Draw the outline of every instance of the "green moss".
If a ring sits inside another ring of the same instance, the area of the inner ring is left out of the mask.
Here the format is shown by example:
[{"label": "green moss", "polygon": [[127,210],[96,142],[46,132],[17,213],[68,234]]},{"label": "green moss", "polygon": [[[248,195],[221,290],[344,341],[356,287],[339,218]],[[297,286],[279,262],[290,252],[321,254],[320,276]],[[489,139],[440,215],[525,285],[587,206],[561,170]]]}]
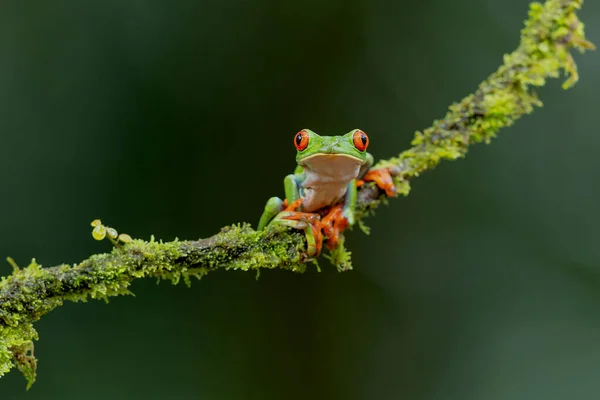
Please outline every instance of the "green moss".
[{"label": "green moss", "polygon": [[31,387],[35,381],[36,376],[37,364],[37,360],[34,354],[34,347],[33,340],[25,343],[20,346],[15,346],[11,348],[13,355],[14,360],[17,367],[22,373],[28,382],[27,389]]},{"label": "green moss", "polygon": [[33,355],[33,341],[38,339],[37,333],[33,327],[32,323],[21,323],[14,326],[0,327],[0,357],[0,376],[7,372],[16,365],[21,370],[28,382],[28,388],[35,382],[36,366],[37,361]]},{"label": "green moss", "polygon": [[338,272],[343,272],[347,271],[352,270],[351,252],[346,249],[344,245],[344,236],[340,234],[339,241],[339,245],[328,254],[330,255],[323,255],[337,268]]}]

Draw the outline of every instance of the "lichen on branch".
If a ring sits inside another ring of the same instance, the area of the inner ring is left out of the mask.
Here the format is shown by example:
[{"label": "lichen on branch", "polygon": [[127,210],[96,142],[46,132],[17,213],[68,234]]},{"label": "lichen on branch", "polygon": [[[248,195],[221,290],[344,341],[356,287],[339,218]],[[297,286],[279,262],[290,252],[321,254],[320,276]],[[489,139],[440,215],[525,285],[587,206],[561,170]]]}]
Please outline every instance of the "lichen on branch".
[{"label": "lichen on branch", "polygon": [[[150,277],[169,280],[177,284],[181,279],[188,283],[192,277],[199,278],[216,269],[233,269],[258,272],[266,268],[282,268],[301,273],[306,267],[304,252],[306,242],[303,233],[277,226],[257,233],[247,223],[223,228],[219,233],[207,239],[165,242],[134,240],[125,235],[120,243],[115,233],[110,235],[115,245],[111,253],[94,255],[78,264],[43,268],[34,261],[22,270],[13,262],[14,273],[0,280],[0,377],[16,365],[25,374],[30,386],[35,380],[36,359],[33,350],[33,341],[38,339],[33,323],[65,301],[84,301],[88,298],[103,299],[129,293],[128,288],[134,279]],[[520,46],[512,53],[504,56],[504,64],[479,86],[475,92],[451,106],[443,119],[436,120],[431,127],[416,133],[411,147],[397,157],[379,162],[377,166],[393,166],[400,173],[394,178],[398,192],[407,196],[410,190],[409,182],[424,172],[433,168],[442,160],[453,160],[464,156],[469,146],[479,142],[489,142],[502,127],[509,126],[541,104],[533,89],[545,84],[547,78],[557,78],[563,70],[568,78],[562,86],[568,88],[578,80],[577,68],[570,51],[573,47],[579,50],[592,49],[593,45],[585,39],[583,27],[576,14],[583,0],[548,0],[544,4],[534,3],[530,6],[529,17],[522,32]],[[357,222],[386,200],[385,194],[371,183],[358,188]],[[341,271],[350,268],[349,253],[342,248],[329,256]]]}]

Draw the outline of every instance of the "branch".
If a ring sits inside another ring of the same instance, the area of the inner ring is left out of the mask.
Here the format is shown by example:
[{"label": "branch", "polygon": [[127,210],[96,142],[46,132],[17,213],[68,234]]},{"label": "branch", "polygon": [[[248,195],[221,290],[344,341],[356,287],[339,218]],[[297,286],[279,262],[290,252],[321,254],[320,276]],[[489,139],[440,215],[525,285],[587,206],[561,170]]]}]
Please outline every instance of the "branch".
[{"label": "branch", "polygon": [[[261,269],[280,268],[302,273],[306,267],[304,252],[306,245],[304,235],[298,231],[277,227],[258,232],[245,223],[223,228],[221,232],[205,240],[164,242],[132,240],[116,245],[111,253],[94,255],[78,264],[43,268],[34,261],[22,270],[11,261],[15,271],[0,281],[0,377],[16,365],[25,375],[31,385],[35,379],[36,360],[33,351],[33,341],[38,339],[33,323],[65,301],[84,301],[88,297],[106,300],[110,297],[129,293],[128,288],[134,279],[149,277],[171,280],[175,284],[182,279],[189,284],[191,277],[199,278],[216,269],[254,271],[258,274]],[[508,126],[541,104],[533,88],[543,86],[548,78],[558,77],[562,69],[568,77],[562,86],[566,89],[579,80],[576,65],[570,53],[571,48],[582,50],[595,48],[585,38],[582,25],[575,13],[581,6],[583,0],[549,0],[543,4],[535,3],[531,5],[528,19],[522,32],[520,45],[514,52],[504,57],[504,64],[478,87],[476,91],[450,107],[445,117],[423,131],[416,132],[412,146],[397,157],[379,162],[377,166],[392,166],[400,173],[394,178],[398,192],[408,196],[410,180],[435,167],[442,160],[453,160],[464,156],[469,146],[479,142],[489,142],[501,127]],[[379,189],[371,184],[359,188],[357,218],[358,222],[388,198]],[[341,270],[351,269],[349,254],[343,247],[330,255],[332,261]]]}]

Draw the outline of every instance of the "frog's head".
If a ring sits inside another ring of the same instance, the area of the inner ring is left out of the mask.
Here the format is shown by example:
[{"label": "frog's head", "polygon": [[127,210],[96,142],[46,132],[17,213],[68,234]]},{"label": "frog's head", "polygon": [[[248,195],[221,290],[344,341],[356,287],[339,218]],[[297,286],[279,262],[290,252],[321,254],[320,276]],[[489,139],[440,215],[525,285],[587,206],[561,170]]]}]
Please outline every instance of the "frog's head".
[{"label": "frog's head", "polygon": [[367,157],[367,149],[369,142],[368,136],[362,131],[358,129],[353,130],[341,136],[321,136],[312,131],[307,129],[303,129],[295,135],[294,141],[297,151],[296,161],[301,166],[317,172],[322,172],[328,174],[333,170],[339,169],[342,174],[345,170],[356,169],[365,164]]}]

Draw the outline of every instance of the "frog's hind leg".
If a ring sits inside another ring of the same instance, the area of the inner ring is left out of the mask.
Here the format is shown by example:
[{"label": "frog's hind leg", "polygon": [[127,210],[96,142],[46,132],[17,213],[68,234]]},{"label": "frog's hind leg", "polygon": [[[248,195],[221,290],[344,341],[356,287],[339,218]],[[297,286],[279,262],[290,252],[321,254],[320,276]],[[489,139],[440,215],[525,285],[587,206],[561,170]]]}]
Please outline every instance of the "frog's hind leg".
[{"label": "frog's hind leg", "polygon": [[320,254],[322,247],[323,235],[322,231],[323,227],[320,220],[320,215],[315,213],[308,213],[293,211],[282,211],[272,221],[272,223],[292,227],[292,228],[304,230],[307,241],[307,253],[309,257],[317,256]]},{"label": "frog's hind leg", "polygon": [[327,246],[331,251],[339,246],[341,233],[349,226],[355,225],[355,212],[357,197],[357,185],[355,180],[352,180],[348,185],[344,202],[343,204],[339,203],[330,208],[322,220],[324,234],[327,238]]}]

